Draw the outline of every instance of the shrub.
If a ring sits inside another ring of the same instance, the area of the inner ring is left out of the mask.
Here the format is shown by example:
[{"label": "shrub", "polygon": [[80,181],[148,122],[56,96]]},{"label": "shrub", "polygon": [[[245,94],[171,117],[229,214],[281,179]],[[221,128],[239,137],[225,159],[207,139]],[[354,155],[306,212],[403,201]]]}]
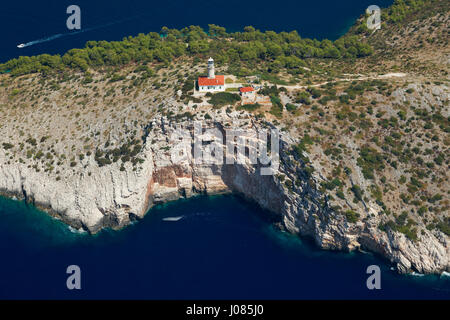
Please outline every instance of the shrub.
[{"label": "shrub", "polygon": [[297,96],[296,103],[301,103],[306,105],[310,105],[311,103],[310,96],[308,92],[302,91],[304,92],[300,92]]},{"label": "shrub", "polygon": [[352,210],[348,210],[345,212],[345,216],[348,222],[352,223],[356,223],[358,221],[360,216],[359,213],[356,212]]},{"label": "shrub", "polygon": [[10,149],[14,147],[12,144],[8,143],[3,143],[3,148],[6,150]]},{"label": "shrub", "polygon": [[272,106],[270,112],[272,114],[278,118],[282,118],[283,106],[280,99],[280,98],[274,95],[272,95],[271,98]]},{"label": "shrub", "polygon": [[238,107],[237,110],[239,110],[254,111],[260,108],[262,106],[258,103],[254,103],[256,104],[249,104],[243,105]]},{"label": "shrub", "polygon": [[355,184],[351,187],[351,191],[353,192],[355,197],[357,200],[362,201],[362,197],[364,192],[363,191],[360,186],[359,186]]},{"label": "shrub", "polygon": [[434,157],[434,162],[439,165],[442,165],[444,160],[445,160],[444,156],[441,152],[435,159]]},{"label": "shrub", "polygon": [[342,190],[338,190],[336,193],[336,196],[340,198],[341,199],[345,199],[345,196]]},{"label": "shrub", "polygon": [[259,90],[259,94],[267,96],[274,96],[278,97],[280,92],[280,90],[276,87],[278,86],[272,86],[270,87],[266,86]]},{"label": "shrub", "polygon": [[337,178],[336,178],[332,180],[327,182],[322,182],[321,185],[325,188],[329,190],[332,190],[338,187],[342,186],[342,182]]},{"label": "shrub", "polygon": [[233,105],[237,102],[242,100],[241,99],[239,95],[227,92],[218,92],[220,93],[213,94],[210,100],[207,101],[215,107],[219,107],[227,105]]},{"label": "shrub", "polygon": [[410,218],[405,226],[404,224],[406,219],[406,215],[405,212],[403,213],[397,219],[396,217],[396,222],[395,222],[391,220],[386,223],[387,224],[381,225],[380,224],[379,229],[385,231],[389,228],[393,231],[401,232],[401,233],[405,234],[406,237],[413,241],[417,241],[417,232],[416,228],[412,228],[412,226],[416,223],[412,220]]},{"label": "shrub", "polygon": [[293,152],[296,156],[304,161],[304,162],[308,162],[309,160],[305,155],[304,157],[303,152],[306,151],[307,151],[307,146],[313,144],[313,141],[310,136],[306,134],[298,144],[293,147]]},{"label": "shrub", "polygon": [[285,107],[286,107],[286,110],[292,113],[293,113],[297,110],[297,106],[293,105],[295,104],[287,103]]},{"label": "shrub", "polygon": [[311,94],[314,99],[316,99],[320,97],[321,97],[322,94],[320,90],[316,88],[310,87],[307,91]]},{"label": "shrub", "polygon": [[33,146],[36,146],[37,144],[36,139],[29,137],[31,138],[29,138],[25,141]]},{"label": "shrub", "polygon": [[448,216],[444,221],[438,222],[436,225],[437,229],[439,230],[448,236],[450,236],[450,219]]},{"label": "shrub", "polygon": [[113,74],[110,79],[109,82],[115,82],[124,80],[127,77],[123,76],[125,75]]},{"label": "shrub", "polygon": [[439,201],[443,199],[441,198],[443,198],[441,194],[437,194],[432,197],[428,199],[429,204],[430,203],[434,203]]},{"label": "shrub", "polygon": [[357,160],[357,164],[362,168],[362,173],[366,179],[374,179],[374,170],[380,170],[384,168],[383,159],[382,155],[375,150],[369,147],[363,147],[360,152],[360,156]]},{"label": "shrub", "polygon": [[194,90],[194,81],[189,79],[183,84],[183,85],[181,89],[183,94],[187,94],[189,92]]}]

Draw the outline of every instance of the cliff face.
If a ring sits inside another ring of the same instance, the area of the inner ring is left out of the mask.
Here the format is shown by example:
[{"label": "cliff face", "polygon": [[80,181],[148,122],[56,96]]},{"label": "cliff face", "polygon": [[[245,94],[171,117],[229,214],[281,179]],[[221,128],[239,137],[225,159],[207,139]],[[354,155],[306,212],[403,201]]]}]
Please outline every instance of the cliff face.
[{"label": "cliff face", "polygon": [[[378,227],[385,217],[380,214],[380,208],[372,203],[365,205],[365,210],[357,213],[362,217],[355,223],[349,222],[345,215],[331,206],[326,195],[318,191],[317,185],[323,180],[319,171],[308,170],[298,154],[292,152],[293,140],[287,135],[281,135],[280,148],[280,166],[273,175],[260,175],[261,165],[252,165],[248,161],[242,164],[194,164],[191,154],[186,163],[173,163],[171,156],[172,149],[177,143],[173,137],[174,131],[183,128],[192,135],[192,121],[176,123],[163,116],[156,116],[147,128],[143,146],[139,155],[142,160],[138,170],[127,163],[123,168],[117,163],[99,167],[93,156],[84,158],[81,162],[82,168],[59,180],[17,162],[8,164],[7,154],[0,150],[0,190],[6,194],[19,196],[60,218],[71,226],[95,233],[105,227],[120,228],[129,224],[132,220],[142,218],[152,205],[198,194],[215,194],[229,192],[239,193],[281,216],[284,228],[292,233],[313,237],[320,248],[336,250],[353,250],[362,248],[379,253],[395,264],[400,272],[405,273],[413,270],[423,273],[438,273],[450,270],[448,237],[443,233],[427,231],[422,232],[416,241],[411,241],[404,234],[390,230],[382,231]],[[235,112],[228,114],[221,111],[213,121],[203,121],[203,126],[222,130],[231,124],[242,129],[262,130],[266,124],[257,122],[250,116],[244,119]]]},{"label": "cliff face", "polygon": [[[24,164],[16,163],[12,165],[1,165],[0,170],[0,187],[3,193],[17,195],[57,216],[75,228],[82,228],[94,232],[104,227],[119,227],[127,224],[134,213],[142,216],[146,209],[145,205],[146,191],[153,171],[152,154],[150,148],[144,150],[146,162],[144,163],[143,170],[138,172],[128,171],[120,171],[119,167],[111,166],[99,168],[93,159],[85,159],[86,168],[97,167],[88,174],[87,169],[80,174],[73,174],[66,178],[58,181],[45,174],[29,168]],[[0,162],[5,163],[5,155],[1,154]]]}]

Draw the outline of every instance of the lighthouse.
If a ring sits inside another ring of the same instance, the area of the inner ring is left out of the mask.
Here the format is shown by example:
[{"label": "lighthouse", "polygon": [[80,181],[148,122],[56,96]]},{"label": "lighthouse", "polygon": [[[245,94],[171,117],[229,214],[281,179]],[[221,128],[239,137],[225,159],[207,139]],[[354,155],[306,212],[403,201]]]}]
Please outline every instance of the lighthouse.
[{"label": "lighthouse", "polygon": [[208,78],[211,79],[215,79],[215,72],[214,61],[211,56],[210,59],[208,61]]},{"label": "lighthouse", "polygon": [[198,84],[199,92],[221,92],[225,91],[225,84],[224,75],[215,75],[215,70],[214,61],[211,57],[208,61],[207,72],[208,72],[206,76],[200,76],[198,79]]}]

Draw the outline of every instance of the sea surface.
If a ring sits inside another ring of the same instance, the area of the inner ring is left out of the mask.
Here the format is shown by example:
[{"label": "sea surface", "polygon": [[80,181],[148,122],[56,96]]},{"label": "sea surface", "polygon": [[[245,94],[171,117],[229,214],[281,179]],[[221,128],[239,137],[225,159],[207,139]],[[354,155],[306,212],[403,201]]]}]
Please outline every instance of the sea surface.
[{"label": "sea surface", "polygon": [[[94,236],[78,232],[21,201],[0,198],[0,299],[88,299],[92,298],[133,299],[425,299],[450,299],[450,278],[446,276],[400,276],[395,273],[387,261],[371,254],[320,251],[309,239],[304,239],[282,232],[275,227],[277,220],[268,212],[236,196],[227,195],[184,200],[152,208],[144,219],[120,231],[105,230]],[[244,2],[235,0],[221,1],[136,1],[99,0],[93,1],[40,0],[36,1],[9,1],[2,4],[0,10],[0,62],[20,56],[45,53],[62,54],[73,47],[83,47],[87,40],[118,40],[126,36],[160,30],[162,26],[180,28],[190,25],[200,25],[204,27],[211,23],[226,27],[230,31],[241,31],[244,26],[252,25],[261,30],[289,31],[297,29],[302,37],[335,39],[345,32],[369,4],[378,4],[381,8],[393,2],[385,0],[325,1],[270,1]],[[67,16],[66,7],[78,3],[82,11],[82,32],[68,35],[65,25]],[[381,290],[370,291],[366,286],[366,268],[374,263],[382,269]],[[69,265],[78,265],[81,269],[81,290],[69,291],[66,286],[66,270]],[[23,49],[16,48],[17,44],[53,37],[59,34],[64,34],[50,41],[40,42]]]},{"label": "sea surface", "polygon": [[[22,202],[0,198],[0,299],[51,299],[93,299],[273,299],[450,299],[450,276],[400,276],[390,269],[388,262],[371,254],[332,252],[319,250],[308,240],[282,232],[274,227],[275,217],[254,204],[233,195],[225,195],[190,199],[157,206],[150,210],[144,219],[120,231],[106,230],[94,236],[72,231],[64,224]],[[366,268],[371,265],[379,265],[382,271],[381,280],[381,290],[368,290],[366,286]],[[78,265],[81,270],[81,290],[69,291],[66,286],[66,270],[69,265]]]},{"label": "sea surface", "polygon": [[[0,8],[0,63],[22,55],[33,55],[45,53],[54,54],[63,54],[70,49],[83,47],[88,40],[120,40],[124,37],[141,33],[159,32],[163,26],[180,29],[190,25],[199,25],[207,29],[209,23],[226,27],[228,31],[242,31],[245,26],[252,25],[260,30],[287,31],[297,30],[302,37],[336,39],[348,30],[356,18],[363,14],[369,5],[376,4],[381,7],[388,7],[393,0],[319,0],[315,1],[295,0],[266,0],[252,1],[230,0],[225,1],[213,0],[175,0],[165,1],[143,0],[47,0],[31,1],[19,0],[15,1],[2,1]],[[81,9],[81,33],[67,30],[66,21],[69,16],[66,12],[67,6],[77,4]],[[31,42],[59,36],[51,41],[39,43],[22,49],[17,48],[18,44]]]}]

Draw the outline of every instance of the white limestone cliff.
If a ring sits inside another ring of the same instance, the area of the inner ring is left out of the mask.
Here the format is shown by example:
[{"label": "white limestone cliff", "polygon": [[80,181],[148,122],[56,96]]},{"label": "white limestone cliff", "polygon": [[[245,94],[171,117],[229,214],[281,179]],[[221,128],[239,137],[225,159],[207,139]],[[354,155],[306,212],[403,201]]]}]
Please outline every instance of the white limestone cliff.
[{"label": "white limestone cliff", "polygon": [[[325,249],[350,251],[361,248],[379,253],[395,264],[399,272],[439,273],[450,270],[448,237],[439,231],[426,231],[418,236],[418,240],[414,242],[405,237],[402,233],[390,231],[384,232],[377,228],[383,218],[377,214],[378,208],[369,208],[370,213],[360,212],[362,219],[356,223],[349,223],[344,216],[330,207],[326,195],[320,193],[315,186],[320,180],[320,172],[311,175],[306,171],[303,163],[288,151],[293,142],[288,136],[281,136],[281,166],[274,175],[264,176],[259,173],[259,168],[250,164],[220,165],[173,164],[170,155],[175,142],[171,140],[171,134],[178,124],[161,117],[155,119],[150,128],[140,155],[142,162],[136,171],[129,162],[122,171],[118,162],[100,168],[92,156],[86,158],[73,170],[66,170],[64,178],[57,180],[42,172],[37,172],[23,163],[8,163],[6,153],[0,149],[0,189],[3,194],[22,197],[77,229],[81,228],[94,233],[106,227],[118,229],[125,226],[135,219],[142,218],[154,204],[177,200],[183,197],[191,197],[197,194],[213,194],[229,192],[239,193],[279,215],[285,229],[292,233],[313,237],[318,246]],[[223,123],[231,121],[234,125],[243,126],[238,119],[230,119],[230,115],[224,115],[222,119],[208,122],[208,126],[222,128]],[[281,181],[280,175],[291,182],[291,188]],[[253,123],[248,125],[258,128],[261,124]],[[186,129],[192,123],[182,123]]]}]

